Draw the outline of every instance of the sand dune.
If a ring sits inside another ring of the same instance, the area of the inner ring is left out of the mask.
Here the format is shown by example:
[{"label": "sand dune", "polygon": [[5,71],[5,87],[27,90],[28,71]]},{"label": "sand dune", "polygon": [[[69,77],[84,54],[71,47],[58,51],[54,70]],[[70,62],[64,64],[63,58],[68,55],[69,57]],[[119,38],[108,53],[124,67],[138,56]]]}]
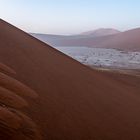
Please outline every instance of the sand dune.
[{"label": "sand dune", "polygon": [[108,37],[107,40],[104,41],[100,43],[99,44],[100,47],[109,48],[116,48],[125,50],[140,51],[140,28],[135,29],[131,30],[130,30],[116,35]]},{"label": "sand dune", "polygon": [[121,32],[115,29],[109,28],[99,28],[99,29],[91,31],[89,31],[81,33],[83,35],[91,35],[95,37],[100,36],[104,36],[116,34],[120,33]]},{"label": "sand dune", "polygon": [[22,108],[28,107],[28,103],[23,97],[35,98],[38,95],[33,90],[24,84],[17,80],[12,76],[9,75],[15,75],[16,73],[13,69],[6,65],[2,63],[0,63],[0,139],[3,140],[38,140],[42,139],[39,131],[35,123],[33,122],[31,118],[30,118],[19,110],[20,109],[24,109]]},{"label": "sand dune", "polygon": [[[91,139],[100,140],[135,140],[140,139],[140,135],[139,131],[140,127],[140,110],[139,106],[140,102],[140,89],[139,85],[140,81],[139,77],[99,71],[90,69],[69,57],[22,31],[0,19],[0,62],[16,72],[16,74],[1,70],[0,77],[0,86],[5,89],[6,89],[7,97],[15,93],[15,95],[19,96],[25,100],[28,104],[25,108],[22,103],[20,110],[16,109],[16,105],[11,104],[6,100],[1,103],[0,112],[0,136],[2,140],[12,139],[13,140],[37,140],[41,139],[46,140],[87,140]],[[8,94],[7,90],[9,90],[11,94]],[[19,100],[18,98],[14,100]]]},{"label": "sand dune", "polygon": [[138,29],[135,29],[123,32],[118,33],[111,35],[95,37],[91,36],[92,35],[84,37],[80,38],[81,37],[77,38],[78,37],[68,38],[64,37],[60,39],[59,37],[57,40],[51,39],[52,37],[49,38],[49,40],[46,36],[46,41],[45,39],[45,35],[43,39],[42,36],[37,36],[37,35],[35,36],[45,42],[48,40],[49,42],[51,44],[55,46],[82,46],[93,47],[98,48],[96,47],[105,48],[111,48],[124,50],[135,51],[140,51],[140,28],[136,28]]},{"label": "sand dune", "polygon": [[70,42],[70,44],[74,41],[78,40],[82,40],[82,39],[86,40],[90,38],[93,38],[91,39],[98,37],[110,35],[117,34],[121,32],[115,29],[107,28],[101,28],[96,30],[84,32],[79,34],[73,35],[55,35],[47,34],[31,33],[32,37],[33,36],[48,44],[48,43],[53,46],[62,46],[60,45],[64,46],[65,42],[67,47],[67,42]]}]

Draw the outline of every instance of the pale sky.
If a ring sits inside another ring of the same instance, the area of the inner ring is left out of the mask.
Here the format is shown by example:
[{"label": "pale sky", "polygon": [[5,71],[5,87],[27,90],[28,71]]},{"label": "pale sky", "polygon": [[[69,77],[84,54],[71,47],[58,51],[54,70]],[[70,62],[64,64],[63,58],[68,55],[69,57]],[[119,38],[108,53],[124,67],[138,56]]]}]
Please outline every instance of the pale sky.
[{"label": "pale sky", "polygon": [[25,31],[28,32],[46,33],[53,34],[76,34],[84,31],[93,30],[99,28],[115,28],[121,30],[126,30],[134,28],[140,27],[140,0],[0,0],[0,18],[1,18],[11,23]]}]

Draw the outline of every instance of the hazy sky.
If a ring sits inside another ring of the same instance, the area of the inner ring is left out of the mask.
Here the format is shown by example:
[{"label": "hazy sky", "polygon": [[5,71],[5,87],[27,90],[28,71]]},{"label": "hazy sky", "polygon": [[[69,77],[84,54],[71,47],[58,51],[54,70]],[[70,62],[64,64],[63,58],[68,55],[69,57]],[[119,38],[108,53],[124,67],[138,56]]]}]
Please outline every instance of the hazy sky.
[{"label": "hazy sky", "polygon": [[28,32],[53,33],[51,34],[72,34],[79,33],[85,31],[103,27],[107,27],[116,28],[120,30],[125,30],[140,27],[140,0],[0,0],[0,18],[4,19],[13,24]]}]

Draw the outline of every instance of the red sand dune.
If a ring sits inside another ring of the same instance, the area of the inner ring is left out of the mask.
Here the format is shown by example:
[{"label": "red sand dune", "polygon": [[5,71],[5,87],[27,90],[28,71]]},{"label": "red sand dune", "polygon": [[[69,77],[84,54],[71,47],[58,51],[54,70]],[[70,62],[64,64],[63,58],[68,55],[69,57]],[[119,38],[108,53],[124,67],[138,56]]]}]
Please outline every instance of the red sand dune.
[{"label": "red sand dune", "polygon": [[[140,107],[139,109],[140,101],[140,86],[139,88],[140,78],[132,76],[93,70],[83,65],[69,57],[27,34],[2,20],[0,20],[0,62],[16,72],[15,74],[0,72],[0,86],[6,90],[5,96],[9,96],[15,93],[15,95],[19,96],[28,103],[28,106],[20,108],[20,110],[16,109],[16,106],[12,104],[7,104],[8,100],[2,101],[0,109],[0,138],[3,140],[37,140],[41,139],[46,140],[103,140],[136,140],[140,139]],[[34,98],[29,98],[32,97],[38,93],[38,97]],[[17,97],[17,102],[20,100]],[[9,89],[10,95],[7,91]]]}]

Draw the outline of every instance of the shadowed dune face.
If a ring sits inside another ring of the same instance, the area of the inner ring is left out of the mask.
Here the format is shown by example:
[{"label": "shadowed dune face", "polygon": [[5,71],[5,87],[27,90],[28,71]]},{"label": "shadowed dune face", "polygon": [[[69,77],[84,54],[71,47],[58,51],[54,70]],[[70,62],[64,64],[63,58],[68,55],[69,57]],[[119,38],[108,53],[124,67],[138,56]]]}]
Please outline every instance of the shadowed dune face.
[{"label": "shadowed dune face", "polygon": [[[28,117],[24,114],[17,110],[20,109],[21,109],[25,107],[29,107],[27,101],[22,97],[26,96],[32,98],[38,97],[37,96],[37,94],[31,89],[22,83],[15,79],[1,72],[0,73],[0,139],[5,140],[40,140],[41,138],[40,134],[35,123]],[[16,72],[14,70],[7,66],[2,63],[0,63],[0,70],[5,71],[10,74],[16,74]]]},{"label": "shadowed dune face", "polygon": [[[15,75],[1,71],[0,76],[0,87],[1,87],[14,93],[24,99],[28,104],[28,106],[24,108],[20,108],[21,114],[15,107],[9,108],[7,105],[1,106],[1,112],[11,115],[12,120],[9,120],[1,115],[2,125],[0,125],[0,136],[5,138],[5,136],[11,136],[15,139],[40,139],[40,134],[37,132],[41,131],[42,137],[43,140],[98,140],[135,140],[140,139],[140,107],[139,109],[140,101],[140,86],[139,88],[140,78],[136,77],[118,74],[110,74],[106,72],[101,72],[96,70],[92,70],[89,68],[70,58],[38,40],[7,23],[1,20],[0,23],[0,62],[12,69],[17,73]],[[35,92],[38,92],[38,98],[30,98],[36,96]],[[16,136],[13,130],[17,129]],[[15,128],[8,129],[11,126]],[[34,93],[31,89],[35,89]],[[15,126],[11,125],[15,122]]]}]

